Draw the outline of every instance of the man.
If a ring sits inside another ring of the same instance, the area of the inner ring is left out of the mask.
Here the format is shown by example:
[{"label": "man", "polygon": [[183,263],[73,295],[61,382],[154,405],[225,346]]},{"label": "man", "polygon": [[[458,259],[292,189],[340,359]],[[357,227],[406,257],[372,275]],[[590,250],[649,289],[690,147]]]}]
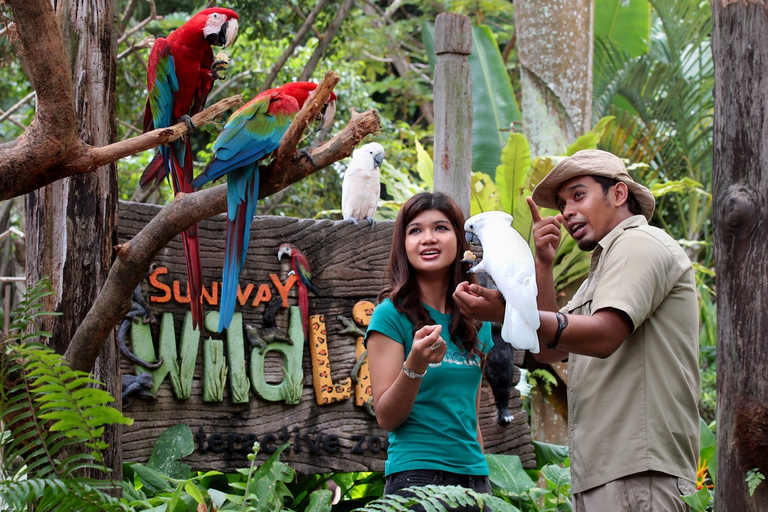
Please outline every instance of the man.
[{"label": "man", "polygon": [[[535,359],[548,363],[568,359],[569,448],[575,508],[578,512],[627,511],[688,511],[680,496],[694,492],[699,446],[698,304],[692,265],[681,247],[664,231],[648,225],[656,205],[649,189],[633,181],[620,158],[601,150],[583,150],[562,161],[540,182],[528,200],[534,223],[535,258],[541,326],[538,331],[541,348]],[[563,225],[582,250],[593,251],[589,276],[566,306],[557,310],[552,269]],[[461,309],[478,319],[499,321],[503,320],[503,299],[498,292],[462,283],[453,296]],[[560,211],[556,217],[542,218],[536,204]]]}]

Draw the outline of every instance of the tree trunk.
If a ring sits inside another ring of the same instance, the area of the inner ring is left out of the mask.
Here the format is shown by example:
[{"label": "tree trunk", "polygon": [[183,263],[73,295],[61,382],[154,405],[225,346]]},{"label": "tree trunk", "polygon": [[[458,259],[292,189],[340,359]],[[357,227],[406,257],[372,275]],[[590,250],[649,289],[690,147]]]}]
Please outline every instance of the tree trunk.
[{"label": "tree trunk", "polygon": [[[564,154],[568,146],[591,127],[591,117],[593,48],[593,0],[543,0],[535,2],[528,0],[514,0],[517,44],[521,66],[523,132],[529,143],[532,157]],[[546,401],[539,400],[540,408],[532,411],[533,420],[541,427],[536,432],[536,438],[567,445],[567,404],[566,383],[559,379],[559,383],[552,394],[546,396]],[[548,418],[558,414],[564,422],[538,422],[537,417]],[[558,373],[553,366],[549,371],[554,375]],[[526,366],[530,371],[536,368]]]},{"label": "tree trunk", "polygon": [[593,43],[593,0],[542,0],[534,2],[529,0],[515,0],[514,5],[519,55],[521,64],[523,131],[530,144],[532,156],[559,155],[564,153],[567,147],[590,128],[591,120]]},{"label": "tree trunk", "polygon": [[765,338],[768,328],[768,314],[764,305],[767,299],[768,265],[765,256],[768,246],[768,239],[765,235],[768,199],[768,37],[768,9],[762,2],[714,0],[712,4],[713,20],[712,47],[715,70],[715,100],[713,170],[713,216],[717,279],[718,320],[717,367],[717,450],[716,509],[751,512],[768,510],[768,483],[762,482],[750,498],[745,480],[747,471],[756,468],[768,477],[768,347]]},{"label": "tree trunk", "polygon": [[[50,346],[57,352],[63,354],[78,327],[96,298],[108,274],[112,259],[112,248],[116,243],[117,191],[116,168],[114,164],[100,168],[97,172],[61,180],[27,195],[26,206],[26,222],[28,238],[26,247],[28,284],[32,284],[45,275],[50,275],[56,292],[47,305],[47,310],[61,312],[61,316],[47,317],[41,327],[51,333]],[[115,105],[116,40],[113,36],[113,4],[111,0],[90,1],[74,0],[57,4],[57,15],[69,52],[78,122],[78,133],[84,142],[98,146],[114,142],[116,136]],[[113,338],[105,343],[93,372],[95,378],[105,382],[106,388],[116,399],[115,407],[120,408],[119,361],[115,343]],[[116,482],[122,479],[119,428],[106,429],[104,440],[111,445],[104,464],[113,469]]]}]

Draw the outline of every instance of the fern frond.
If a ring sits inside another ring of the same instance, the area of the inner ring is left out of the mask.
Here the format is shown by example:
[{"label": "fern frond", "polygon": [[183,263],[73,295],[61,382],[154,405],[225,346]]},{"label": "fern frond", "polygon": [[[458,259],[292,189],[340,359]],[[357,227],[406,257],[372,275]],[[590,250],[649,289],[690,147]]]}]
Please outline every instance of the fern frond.
[{"label": "fern frond", "polygon": [[414,505],[421,504],[427,512],[446,512],[450,509],[461,507],[478,505],[480,509],[492,512],[521,512],[518,508],[498,497],[479,493],[467,488],[456,486],[441,486],[427,485],[429,486],[410,487],[402,490],[413,494],[412,498],[398,495],[387,495],[370,502],[364,507],[355,510],[359,512],[406,512]]},{"label": "fern frond", "polygon": [[4,429],[0,439],[3,460],[0,464],[0,502],[14,510],[23,510],[32,505],[36,511],[50,511],[131,510],[103,490],[117,488],[112,479],[103,481],[76,477],[86,469],[93,469],[109,477],[110,470],[103,464],[103,453],[107,446],[101,439],[105,425],[118,423],[130,425],[131,421],[109,405],[115,399],[99,387],[104,385],[85,373],[72,370],[63,358],[44,345],[28,341],[49,334],[39,331],[37,318],[52,314],[45,311],[40,300],[54,292],[47,278],[29,288],[14,312],[14,320],[9,334],[0,347],[0,417]]},{"label": "fern frond", "polygon": [[34,478],[34,479],[0,482],[0,499],[6,504],[11,506],[11,510],[25,510],[28,503],[34,503],[36,512],[68,512],[72,511],[87,512],[97,512],[101,511],[112,512],[131,511],[128,507],[115,498],[103,492],[100,488],[104,483],[87,479],[77,479],[67,480]]},{"label": "fern frond", "polygon": [[[106,391],[94,387],[102,384],[85,373],[72,370],[61,355],[57,354],[47,347],[36,343],[13,345],[5,356],[19,363],[12,367],[20,383],[9,391],[2,409],[4,421],[13,434],[4,454],[5,460],[21,457],[35,476],[46,477],[52,474],[61,479],[72,476],[75,471],[85,468],[95,468],[104,472],[109,472],[103,465],[103,452],[108,446],[100,439],[107,424],[130,424],[132,420],[123,416],[121,412],[107,405],[115,399]],[[91,453],[75,453],[62,460],[57,458],[62,449],[81,444],[88,448]]]}]

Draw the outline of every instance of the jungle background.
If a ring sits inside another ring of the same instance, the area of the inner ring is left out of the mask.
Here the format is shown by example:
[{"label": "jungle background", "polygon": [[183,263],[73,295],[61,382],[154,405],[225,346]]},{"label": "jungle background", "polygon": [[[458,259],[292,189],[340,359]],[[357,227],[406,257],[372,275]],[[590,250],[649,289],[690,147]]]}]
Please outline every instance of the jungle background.
[{"label": "jungle background", "polygon": [[[433,119],[431,33],[436,15],[444,11],[465,14],[473,21],[473,153],[472,212],[502,208],[515,214],[516,228],[524,233],[530,228],[521,198],[561,157],[587,147],[599,147],[626,159],[632,176],[653,190],[658,202],[653,224],[665,229],[684,246],[696,268],[701,313],[700,352],[702,387],[700,410],[704,423],[714,430],[716,415],[715,369],[717,329],[714,244],[712,221],[712,167],[715,75],[711,47],[712,9],[709,3],[677,0],[594,0],[594,21],[586,25],[592,47],[586,55],[589,72],[579,90],[591,91],[589,106],[576,113],[563,107],[569,117],[562,130],[545,123],[526,126],[523,90],[530,79],[527,61],[556,59],[559,48],[520,49],[519,26],[524,15],[546,25],[552,13],[501,0],[440,2],[398,1],[268,0],[259,2],[234,1],[226,5],[240,14],[240,37],[227,53],[231,59],[225,80],[216,84],[207,105],[241,92],[246,101],[268,87],[295,80],[319,80],[328,69],[342,76],[336,91],[340,97],[335,132],[352,110],[378,109],[381,120],[381,132],[373,138],[387,149],[382,172],[382,200],[376,219],[393,219],[400,204],[414,193],[431,187]],[[139,135],[146,95],[146,60],[154,37],[165,35],[206,5],[190,2],[119,1],[114,8],[116,141]],[[36,108],[28,61],[12,28],[13,12],[3,3],[4,27],[0,29],[0,135],[5,143],[20,137],[35,118]],[[6,334],[15,319],[9,312],[23,306],[30,258],[28,223],[24,195],[0,202],[0,274],[4,307],[0,308],[0,324]],[[342,160],[261,201],[257,214],[338,219],[344,164]],[[120,199],[165,204],[173,199],[168,186],[139,190],[138,178],[155,151],[146,151],[116,162],[117,192]],[[570,245],[563,244],[556,283],[563,296],[584,276],[589,262]],[[194,133],[195,161],[201,170],[212,154],[209,149],[218,127],[208,124]],[[557,371],[531,367],[536,393],[557,397]],[[581,4],[554,3],[567,20]]]}]

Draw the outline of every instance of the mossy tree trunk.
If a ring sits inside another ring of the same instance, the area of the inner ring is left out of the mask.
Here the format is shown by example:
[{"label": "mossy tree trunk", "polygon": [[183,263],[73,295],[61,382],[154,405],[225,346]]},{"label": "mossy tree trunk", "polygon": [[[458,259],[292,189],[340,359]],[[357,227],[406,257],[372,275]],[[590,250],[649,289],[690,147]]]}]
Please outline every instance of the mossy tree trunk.
[{"label": "mossy tree trunk", "polygon": [[[75,332],[94,302],[106,279],[113,259],[113,247],[116,243],[117,191],[116,166],[112,164],[101,168],[95,172],[63,179],[29,194],[26,198],[27,254],[26,258],[28,285],[36,282],[43,276],[50,275],[56,291],[47,305],[49,310],[60,312],[60,316],[47,318],[42,328],[52,333],[49,345],[60,354],[65,352]],[[86,143],[97,146],[107,146],[116,138],[115,103],[116,40],[113,34],[113,0],[73,0],[58,3],[55,7],[72,71],[78,135]],[[113,338],[104,344],[93,372],[94,377],[106,383],[106,388],[117,400],[115,406],[120,408],[119,355]],[[105,441],[111,446],[105,464],[114,470],[114,478],[121,479],[120,433],[118,427],[105,431]]]}]

